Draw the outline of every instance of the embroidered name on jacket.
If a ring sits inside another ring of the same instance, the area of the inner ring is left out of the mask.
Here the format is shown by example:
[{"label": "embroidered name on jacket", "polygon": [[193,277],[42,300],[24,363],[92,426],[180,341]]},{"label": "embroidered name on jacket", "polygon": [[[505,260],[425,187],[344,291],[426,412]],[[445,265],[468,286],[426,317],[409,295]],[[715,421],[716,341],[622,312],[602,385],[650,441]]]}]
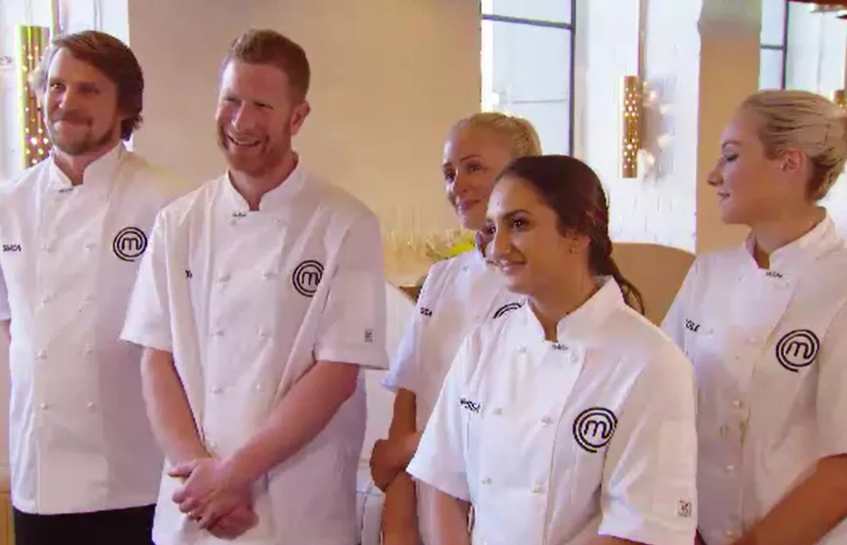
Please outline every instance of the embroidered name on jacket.
[{"label": "embroidered name on jacket", "polygon": [[474,402],[465,398],[461,398],[459,402],[460,406],[471,412],[475,413],[479,413],[481,408],[479,403]]},{"label": "embroidered name on jacket", "polygon": [[820,349],[820,342],[818,337],[813,331],[806,329],[798,329],[790,332],[784,335],[779,341],[776,346],[776,357],[779,363],[789,371],[797,373],[801,369],[810,366],[814,361]]},{"label": "embroidered name on jacket", "polygon": [[21,252],[21,248],[22,249],[20,244],[3,244],[2,247],[3,252]]},{"label": "embroidered name on jacket", "polygon": [[701,325],[696,323],[690,319],[686,319],[685,322],[685,328],[690,331],[693,332],[699,332]]},{"label": "embroidered name on jacket", "polygon": [[591,453],[595,453],[604,447],[611,441],[617,425],[617,418],[613,411],[600,407],[593,407],[583,411],[578,415],[574,421],[573,430],[574,437],[579,446]]},{"label": "embroidered name on jacket", "polygon": [[113,241],[112,248],[116,256],[123,261],[130,262],[134,262],[143,255],[146,250],[148,242],[147,237],[143,230],[136,227],[125,227],[118,232]]}]

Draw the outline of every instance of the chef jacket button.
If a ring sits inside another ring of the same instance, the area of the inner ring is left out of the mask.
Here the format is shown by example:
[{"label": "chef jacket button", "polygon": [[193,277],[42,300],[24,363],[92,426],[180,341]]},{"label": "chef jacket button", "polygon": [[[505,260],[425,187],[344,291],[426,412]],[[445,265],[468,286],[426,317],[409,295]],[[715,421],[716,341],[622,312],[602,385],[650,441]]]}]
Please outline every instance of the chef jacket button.
[{"label": "chef jacket button", "polygon": [[41,250],[45,253],[52,253],[54,250],[53,246],[49,244],[44,244],[41,246]]},{"label": "chef jacket button", "polygon": [[735,471],[735,466],[731,464],[730,464],[726,466],[726,471],[731,473]]},{"label": "chef jacket button", "polygon": [[547,426],[553,423],[553,419],[552,418],[548,416],[545,416],[541,418],[541,423],[545,426]]},{"label": "chef jacket button", "polygon": [[94,349],[92,345],[86,345],[84,352],[85,355],[91,355],[94,353]]},{"label": "chef jacket button", "polygon": [[482,484],[487,485],[491,485],[492,483],[492,479],[488,477],[486,477],[481,480]]},{"label": "chef jacket button", "polygon": [[228,274],[224,273],[219,278],[219,282],[220,282],[224,283],[229,281],[231,278],[232,277]]},{"label": "chef jacket button", "polygon": [[92,242],[90,242],[85,244],[85,249],[88,251],[90,251],[94,249],[96,245]]},{"label": "chef jacket button", "polygon": [[542,494],[544,491],[544,487],[540,484],[536,484],[532,489],[532,493],[535,494]]},{"label": "chef jacket button", "polygon": [[216,337],[220,337],[223,336],[224,332],[222,329],[217,329],[212,332],[212,336]]},{"label": "chef jacket button", "polygon": [[726,537],[731,539],[734,538],[738,537],[739,535],[735,530],[729,529],[724,532]]},{"label": "chef jacket button", "polygon": [[463,265],[461,270],[464,272],[468,272],[469,268],[467,265]]},{"label": "chef jacket button", "polygon": [[743,408],[742,407],[742,402],[739,400],[735,400],[732,402],[732,406],[737,409]]},{"label": "chef jacket button", "polygon": [[521,354],[525,354],[527,353],[527,349],[526,346],[520,346],[518,349],[518,353]]},{"label": "chef jacket button", "polygon": [[36,356],[38,360],[43,360],[47,359],[47,352],[43,350],[41,351],[39,351]]},{"label": "chef jacket button", "polygon": [[493,412],[494,415],[502,415],[502,409],[498,407],[499,408],[495,408]]},{"label": "chef jacket button", "polygon": [[268,330],[264,328],[260,328],[259,327],[258,334],[261,338],[267,338],[270,336]]},{"label": "chef jacket button", "polygon": [[44,411],[49,409],[49,405],[46,403],[40,403],[39,408]]},{"label": "chef jacket button", "polygon": [[87,405],[88,410],[92,412],[94,412],[96,409],[96,404],[93,402],[88,402]]},{"label": "chef jacket button", "polygon": [[217,448],[217,442],[213,440],[208,440],[207,442],[207,446],[211,449],[213,450]]},{"label": "chef jacket button", "polygon": [[255,386],[255,390],[260,391],[264,388],[263,387],[261,383],[256,383]]},{"label": "chef jacket button", "polygon": [[42,296],[41,301],[42,304],[47,304],[54,300],[55,296],[49,293]]},{"label": "chef jacket button", "polygon": [[271,280],[269,279],[273,278],[273,273],[269,271],[265,271],[262,275],[262,278],[266,280]]},{"label": "chef jacket button", "polygon": [[223,392],[223,388],[219,386],[214,386],[212,389],[212,393],[215,394],[220,394]]}]

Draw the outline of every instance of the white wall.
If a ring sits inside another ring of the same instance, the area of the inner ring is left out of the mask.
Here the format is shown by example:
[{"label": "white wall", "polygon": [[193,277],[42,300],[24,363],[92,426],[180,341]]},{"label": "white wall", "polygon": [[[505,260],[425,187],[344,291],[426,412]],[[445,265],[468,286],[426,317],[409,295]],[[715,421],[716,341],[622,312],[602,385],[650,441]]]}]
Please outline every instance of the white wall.
[{"label": "white wall", "polygon": [[480,69],[478,3],[472,0],[381,0],[285,2],[261,0],[238,4],[200,0],[130,0],[130,43],[143,65],[149,82],[145,100],[145,126],[135,140],[136,149],[152,160],[165,164],[190,179],[201,180],[220,174],[224,165],[215,143],[213,120],[219,64],[231,39],[252,26],[274,28],[303,44],[313,66],[312,113],[296,146],[309,167],[360,197],[380,215],[386,229],[436,231],[454,227],[455,219],[445,200],[439,171],[445,133],[455,120],[478,109]]},{"label": "white wall", "polygon": [[[734,79],[726,50],[714,49],[713,41],[721,39],[721,27],[712,22],[714,12],[723,9],[716,0],[695,1],[651,0],[646,4],[644,75],[645,80],[644,147],[640,158],[638,179],[624,179],[620,175],[622,126],[621,116],[622,78],[637,72],[637,30],[638,0],[583,0],[579,7],[577,34],[581,52],[577,72],[578,116],[576,153],[596,170],[605,184],[610,202],[612,238],[617,241],[658,243],[694,251],[699,237],[715,229],[719,230],[715,242],[725,242],[718,220],[709,214],[711,194],[701,194],[704,167],[710,164],[717,141],[713,124],[722,125],[729,116],[721,105],[756,88],[746,80],[755,81],[758,68],[758,42],[747,43],[747,27],[741,27],[742,40],[752,61],[741,65],[741,70],[752,70],[751,76]],[[739,39],[729,32],[724,37],[737,47]]]},{"label": "white wall", "polygon": [[618,202],[637,201],[651,236],[635,240],[661,243],[691,251],[695,251],[695,238],[699,233],[695,218],[698,212],[697,189],[699,182],[698,132],[702,118],[702,74],[698,69],[698,62],[701,67],[704,51],[697,29],[703,7],[709,0],[679,2],[674,0],[650,0],[648,4],[646,27],[646,59],[645,150],[642,163],[644,186],[640,195],[627,184],[627,194]]}]

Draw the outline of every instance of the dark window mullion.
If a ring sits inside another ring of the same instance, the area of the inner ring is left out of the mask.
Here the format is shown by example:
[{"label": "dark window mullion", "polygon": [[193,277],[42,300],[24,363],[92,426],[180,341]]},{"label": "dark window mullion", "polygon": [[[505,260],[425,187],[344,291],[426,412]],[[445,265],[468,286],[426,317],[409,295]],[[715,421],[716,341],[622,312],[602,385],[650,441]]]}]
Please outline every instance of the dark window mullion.
[{"label": "dark window mullion", "polygon": [[485,20],[533,26],[563,29],[572,31],[573,25],[569,23],[565,23],[549,21],[530,19],[508,16],[484,14],[481,19]]},{"label": "dark window mullion", "polygon": [[781,83],[782,89],[785,89],[787,84],[787,59],[789,26],[790,6],[786,1],[785,7],[783,33],[782,56],[782,74]]},{"label": "dark window mullion", "polygon": [[577,0],[571,0],[571,21],[570,36],[571,40],[570,51],[569,82],[569,125],[568,132],[569,136],[568,149],[569,155],[573,155],[574,151],[575,127],[575,83],[576,37],[575,23],[577,12]]},{"label": "dark window mullion", "polygon": [[569,83],[569,93],[568,100],[569,104],[568,135],[568,152],[573,155],[575,132],[575,83],[574,79],[576,54],[575,55],[576,45],[575,24],[572,22],[576,20],[577,0],[570,0],[571,4],[571,23],[565,23],[507,16],[502,16],[490,14],[482,14],[481,18],[488,21],[558,29],[570,32],[570,64],[568,73]]}]

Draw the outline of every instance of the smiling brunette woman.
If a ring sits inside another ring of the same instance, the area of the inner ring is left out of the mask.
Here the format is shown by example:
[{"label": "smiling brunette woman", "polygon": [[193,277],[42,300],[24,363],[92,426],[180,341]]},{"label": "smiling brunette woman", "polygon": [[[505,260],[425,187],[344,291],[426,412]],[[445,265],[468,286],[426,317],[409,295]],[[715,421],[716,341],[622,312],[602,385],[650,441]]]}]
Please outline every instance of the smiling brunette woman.
[{"label": "smiling brunette woman", "polygon": [[[490,198],[487,217],[488,258],[497,266],[509,289],[524,296],[529,303],[497,320],[483,324],[466,338],[454,361],[417,452],[407,471],[438,490],[435,501],[440,544],[613,545],[621,544],[692,545],[696,526],[694,391],[691,367],[672,342],[626,303],[640,306],[640,293],[620,273],[611,258],[606,197],[595,173],[581,161],[563,155],[520,158],[505,169]],[[467,529],[470,506],[474,511],[472,530]]]}]

